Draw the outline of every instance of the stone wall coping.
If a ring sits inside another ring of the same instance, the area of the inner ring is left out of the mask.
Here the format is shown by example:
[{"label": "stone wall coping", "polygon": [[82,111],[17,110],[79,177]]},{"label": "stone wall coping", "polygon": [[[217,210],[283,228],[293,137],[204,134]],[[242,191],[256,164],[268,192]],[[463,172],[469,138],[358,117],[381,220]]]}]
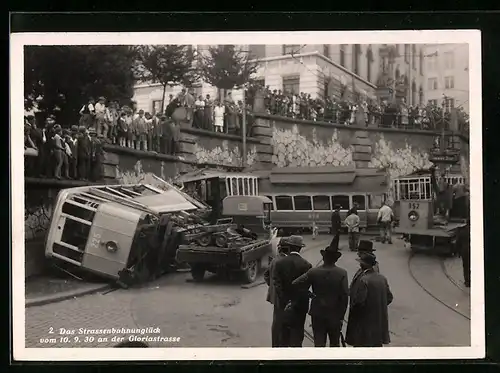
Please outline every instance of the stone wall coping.
[{"label": "stone wall coping", "polygon": [[[238,135],[229,134],[210,131],[196,128],[180,128],[181,133],[185,133],[212,138],[218,139],[222,139],[233,140],[238,142],[242,142],[242,136]],[[256,138],[247,136],[247,142],[254,144],[260,144],[260,141]]]},{"label": "stone wall coping", "polygon": [[[287,122],[293,124],[301,124],[309,126],[315,126],[329,128],[345,129],[355,131],[379,132],[396,133],[440,136],[443,132],[436,130],[434,131],[426,130],[394,128],[376,127],[370,127],[347,125],[342,124],[307,120],[286,117],[257,113],[254,115],[256,119],[264,119],[277,122]],[[447,131],[446,134],[451,134],[451,131]],[[463,134],[458,136],[466,138]]]},{"label": "stone wall coping", "polygon": [[[181,157],[174,155],[170,155],[153,152],[145,151],[123,147],[115,145],[105,144],[104,148],[106,151],[118,154],[124,154],[133,156],[137,157],[141,159],[147,158],[161,160],[161,161],[176,162],[192,165],[198,168],[212,168],[221,167],[221,165],[210,163],[199,163],[195,161],[184,159]],[[240,166],[222,165],[222,167],[232,170],[239,170],[243,168]]]},{"label": "stone wall coping", "polygon": [[62,179],[60,180],[53,178],[25,177],[25,184],[32,185],[37,185],[47,187],[61,188],[60,189],[76,187],[97,185],[110,184],[116,183],[117,181],[110,179],[103,180],[99,181],[92,181],[76,180]]}]

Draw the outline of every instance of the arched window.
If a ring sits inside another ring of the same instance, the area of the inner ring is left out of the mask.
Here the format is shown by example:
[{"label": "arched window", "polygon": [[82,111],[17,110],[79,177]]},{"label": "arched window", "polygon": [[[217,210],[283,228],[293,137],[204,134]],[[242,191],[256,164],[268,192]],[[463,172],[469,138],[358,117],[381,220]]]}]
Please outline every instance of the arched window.
[{"label": "arched window", "polygon": [[354,44],[352,47],[353,52],[352,55],[352,61],[353,67],[352,67],[354,74],[359,75],[359,57],[361,53],[361,46],[358,44]]},{"label": "arched window", "polygon": [[395,75],[395,80],[397,81],[399,80],[401,75],[400,72],[399,68],[396,68]]}]

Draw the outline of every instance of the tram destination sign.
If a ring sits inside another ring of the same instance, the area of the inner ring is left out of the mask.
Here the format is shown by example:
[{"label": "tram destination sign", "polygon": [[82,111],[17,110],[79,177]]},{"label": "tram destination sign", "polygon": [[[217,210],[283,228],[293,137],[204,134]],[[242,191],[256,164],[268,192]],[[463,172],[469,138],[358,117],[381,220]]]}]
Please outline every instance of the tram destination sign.
[{"label": "tram destination sign", "polygon": [[459,160],[459,155],[457,154],[432,154],[430,158],[430,161],[434,163],[438,162],[445,163],[457,163]]}]

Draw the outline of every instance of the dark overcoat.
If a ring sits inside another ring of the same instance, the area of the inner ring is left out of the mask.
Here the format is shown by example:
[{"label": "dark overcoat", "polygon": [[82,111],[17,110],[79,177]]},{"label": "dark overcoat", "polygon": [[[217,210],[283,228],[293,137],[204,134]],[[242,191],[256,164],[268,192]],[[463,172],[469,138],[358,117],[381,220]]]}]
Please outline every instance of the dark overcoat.
[{"label": "dark overcoat", "polygon": [[393,298],[387,279],[382,275],[371,269],[365,271],[352,283],[350,291],[350,301],[349,314],[346,335],[346,343],[353,346],[360,347],[375,347],[390,343],[388,315],[388,305],[392,302]]}]

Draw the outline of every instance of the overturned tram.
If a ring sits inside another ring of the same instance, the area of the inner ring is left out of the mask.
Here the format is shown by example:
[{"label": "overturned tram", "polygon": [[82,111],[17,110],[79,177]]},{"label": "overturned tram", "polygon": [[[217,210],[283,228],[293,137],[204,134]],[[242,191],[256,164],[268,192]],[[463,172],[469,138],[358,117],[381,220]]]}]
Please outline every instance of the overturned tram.
[{"label": "overturned tram", "polygon": [[164,189],[144,184],[88,186],[65,189],[59,192],[54,207],[49,230],[46,238],[45,255],[70,273],[91,273],[116,281],[120,284],[127,286],[133,283],[148,280],[162,274],[175,265],[175,253],[185,231],[203,227],[205,214],[210,210],[208,206],[167,183]]}]

